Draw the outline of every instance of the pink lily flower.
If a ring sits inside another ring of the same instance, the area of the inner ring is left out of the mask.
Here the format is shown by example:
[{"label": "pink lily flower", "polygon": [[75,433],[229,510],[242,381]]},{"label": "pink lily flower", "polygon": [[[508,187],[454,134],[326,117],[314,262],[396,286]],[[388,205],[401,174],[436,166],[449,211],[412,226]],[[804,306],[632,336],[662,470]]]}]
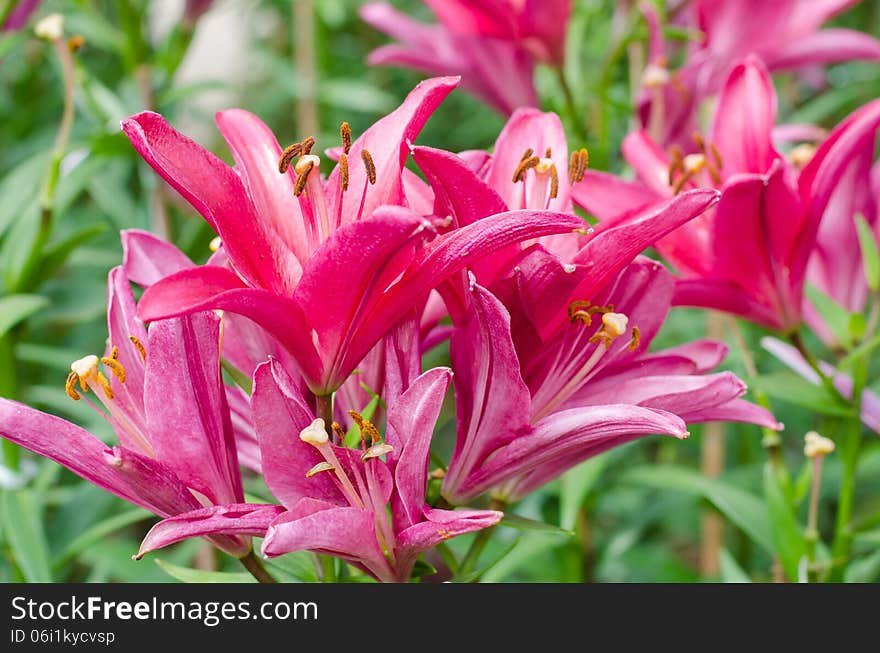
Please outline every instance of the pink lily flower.
[{"label": "pink lily flower", "polygon": [[[437,368],[424,373],[389,407],[387,437],[383,442],[375,426],[359,417],[362,438],[361,449],[346,448],[340,437],[329,438],[323,422],[303,403],[285,370],[274,359],[259,367],[255,377],[254,408],[263,456],[265,479],[271,491],[287,507],[267,529],[261,552],[268,558],[303,549],[344,559],[382,582],[408,582],[417,557],[446,539],[494,525],[503,517],[500,512],[488,510],[444,510],[431,508],[425,501],[430,441],[451,376],[449,369]],[[156,526],[146,538],[141,552],[176,541],[173,536],[165,536],[181,522],[199,525],[191,533],[202,535],[214,528],[216,520],[205,511],[169,519]]]},{"label": "pink lily flower", "polygon": [[575,216],[543,212],[507,212],[434,238],[435,226],[406,207],[381,205],[406,203],[402,173],[409,145],[433,110],[458,82],[444,77],[420,83],[397,110],[377,123],[351,145],[345,137],[343,157],[326,180],[321,179],[309,140],[287,151],[302,153],[298,162],[279,175],[277,158],[283,154],[270,131],[253,115],[236,110],[218,114],[218,123],[238,162],[234,169],[171,128],[160,116],[146,112],[125,120],[122,127],[140,154],[216,228],[232,269],[209,265],[179,272],[149,287],[139,305],[139,316],[148,322],[206,309],[223,309],[248,317],[274,335],[291,353],[307,385],[317,395],[326,395],[338,388],[377,342],[422,298],[445,278],[491,252],[521,240],[582,228],[583,222]]},{"label": "pink lily flower", "polygon": [[[153,323],[148,332],[135,317],[136,308],[129,282],[121,267],[110,271],[108,307],[109,346],[103,357],[87,356],[73,363],[66,389],[71,399],[88,401],[113,427],[120,445],[108,446],[91,433],[64,420],[10,400],[0,399],[0,436],[51,459],[90,482],[163,518],[208,506],[244,503],[231,415],[220,370],[221,319],[212,313],[196,313],[188,317]],[[238,558],[252,550],[248,536],[263,533],[277,508],[266,508],[232,520],[235,530],[211,533],[210,542]],[[94,395],[104,410],[89,399]]]},{"label": "pink lily flower", "polygon": [[[464,2],[429,2],[441,22],[437,24],[421,23],[398,11],[387,3],[371,2],[361,7],[360,14],[364,21],[398,41],[375,49],[367,58],[370,65],[397,65],[418,70],[433,75],[461,75],[463,88],[502,113],[509,114],[520,106],[538,106],[538,99],[533,80],[535,61],[534,50],[548,57],[562,56],[558,46],[565,40],[546,41],[536,34],[559,24],[552,21],[534,22],[535,27],[528,38],[523,39],[514,37],[526,14],[520,19],[508,12],[491,13],[463,7]],[[500,0],[496,0],[496,4],[508,4]]]},{"label": "pink lily flower", "polygon": [[880,101],[870,103],[843,121],[826,140],[803,170],[782,158],[771,142],[777,101],[768,72],[758,60],[751,57],[733,69],[720,96],[710,138],[695,137],[701,152],[685,156],[673,147],[668,156],[643,130],[632,134],[624,141],[623,153],[638,175],[639,181],[624,181],[606,173],[586,171],[584,182],[573,189],[574,202],[604,221],[625,222],[629,215],[688,188],[714,186],[723,191],[717,208],[690,222],[654,245],[681,275],[674,303],[724,310],[779,331],[795,330],[801,322],[803,290],[808,260],[815,244],[817,230],[833,191],[856,152],[861,152],[880,122]]},{"label": "pink lily flower", "polygon": [[701,102],[717,93],[726,77],[737,62],[750,55],[760,58],[770,71],[801,69],[854,60],[880,60],[880,41],[863,32],[841,28],[822,29],[822,25],[837,14],[857,4],[859,0],[775,0],[771,3],[760,0],[695,0],[685,20],[704,35],[703,41],[690,48],[684,67],[672,72],[666,70],[667,54],[655,10],[646,2],[642,6],[650,28],[650,61],[645,73],[639,111],[644,127],[653,126],[651,133],[657,141],[665,146],[677,143],[686,148]]},{"label": "pink lily flower", "polygon": [[[705,374],[723,360],[728,350],[721,342],[701,341],[654,353],[647,352],[670,307],[674,289],[673,279],[659,263],[642,257],[588,296],[572,292],[571,271],[539,246],[524,254],[505,281],[495,285],[495,296],[476,284],[471,285],[472,302],[450,345],[456,380],[458,427],[456,444],[443,484],[443,495],[453,504],[462,504],[488,491],[502,501],[516,501],[580,462],[604,451],[649,434],[665,434],[680,438],[688,437],[687,424],[715,420],[742,421],[780,428],[769,412],[740,399],[747,387],[731,373]],[[548,319],[542,298],[549,296],[570,302],[563,319]],[[589,302],[573,298],[591,296]]]}]

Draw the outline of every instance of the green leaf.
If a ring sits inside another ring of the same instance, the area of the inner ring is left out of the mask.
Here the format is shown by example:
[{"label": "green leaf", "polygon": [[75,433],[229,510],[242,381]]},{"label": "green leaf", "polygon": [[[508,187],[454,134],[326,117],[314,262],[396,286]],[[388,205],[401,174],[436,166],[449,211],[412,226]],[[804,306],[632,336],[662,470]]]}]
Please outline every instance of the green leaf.
[{"label": "green leaf", "polygon": [[860,245],[865,276],[870,289],[874,292],[880,291],[880,249],[876,238],[870,226],[863,215],[857,214],[855,219]]},{"label": "green leaf", "polygon": [[59,242],[50,245],[45,251],[35,282],[39,284],[51,278],[66,261],[73,251],[96,236],[107,230],[107,225],[103,223],[97,223],[81,228]]},{"label": "green leaf", "polygon": [[412,577],[419,578],[423,576],[428,576],[436,574],[437,572],[436,568],[422,559],[420,557],[416,562],[412,571]]},{"label": "green leaf", "polygon": [[0,204],[0,238],[9,227],[30,207],[36,207],[37,196],[48,164],[48,157],[46,153],[42,152],[25,160],[13,169],[0,183],[0,196],[3,200]]},{"label": "green leaf", "polygon": [[223,572],[200,570],[176,565],[157,558],[155,562],[161,569],[174,578],[185,583],[255,583],[256,581],[248,572]]},{"label": "green leaf", "polygon": [[537,531],[562,535],[568,537],[574,535],[573,531],[569,530],[550,524],[511,513],[505,512],[500,525],[520,530],[531,531]]},{"label": "green leaf", "polygon": [[807,284],[805,288],[806,295],[839,342],[848,349],[852,344],[850,333],[850,315],[848,311],[830,297],[811,284]]},{"label": "green leaf", "polygon": [[252,380],[243,372],[236,367],[225,358],[221,358],[221,368],[227,373],[234,383],[244,390],[249,395],[253,394]]},{"label": "green leaf", "polygon": [[752,581],[748,574],[743,570],[732,555],[727,548],[722,548],[719,552],[719,557],[720,575],[722,583],[751,583]]},{"label": "green leaf", "polygon": [[579,465],[565,473],[560,479],[561,486],[560,499],[560,526],[569,531],[574,529],[578,513],[585,499],[596,484],[612,458],[612,451],[605,455],[592,458]]},{"label": "green leaf", "polygon": [[52,564],[57,568],[96,542],[113,533],[125,527],[151,517],[151,513],[141,508],[135,508],[119,514],[114,515],[93,525],[78,536],[60,552]]},{"label": "green leaf", "polygon": [[796,582],[798,578],[798,567],[802,558],[806,555],[806,544],[803,531],[791,506],[784,493],[772,464],[768,462],[764,468],[764,490],[770,517],[771,532],[775,550],[789,579]]},{"label": "green leaf", "polygon": [[867,583],[876,581],[880,575],[880,549],[865,556],[853,560],[847,567],[844,576],[844,581],[848,583]]},{"label": "green leaf", "polygon": [[2,491],[2,518],[4,531],[16,561],[27,582],[47,583],[52,582],[49,560],[48,548],[42,526],[42,511],[30,490]]},{"label": "green leaf", "polygon": [[752,493],[729,484],[719,479],[707,478],[687,467],[672,465],[651,465],[632,469],[623,475],[623,479],[628,482],[664,490],[678,490],[694,494],[707,500],[728,519],[768,552],[773,553],[774,548],[768,511],[763,501]]},{"label": "green leaf", "polygon": [[43,296],[31,294],[17,294],[0,297],[0,339],[4,336],[17,324],[48,305],[48,300]]},{"label": "green leaf", "polygon": [[808,409],[812,412],[835,417],[843,417],[848,418],[853,416],[852,407],[831,394],[824,386],[812,384],[794,373],[786,371],[782,371],[759,376],[752,381],[754,387],[763,391],[771,397]]},{"label": "green leaf", "polygon": [[269,572],[275,576],[283,576],[295,581],[307,583],[313,583],[318,581],[314,561],[314,554],[304,551],[297,551],[266,560],[265,563]]}]

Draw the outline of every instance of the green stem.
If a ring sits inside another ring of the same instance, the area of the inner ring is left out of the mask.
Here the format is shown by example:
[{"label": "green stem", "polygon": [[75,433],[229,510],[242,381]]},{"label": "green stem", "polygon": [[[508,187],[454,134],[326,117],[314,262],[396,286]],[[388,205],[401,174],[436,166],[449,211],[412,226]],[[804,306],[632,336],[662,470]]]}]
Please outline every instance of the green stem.
[{"label": "green stem", "polygon": [[819,377],[823,385],[829,393],[841,401],[847,404],[851,402],[837,389],[832,380],[821,368],[817,359],[806,346],[799,331],[794,331],[789,336],[789,341],[798,351],[808,364]]},{"label": "green stem", "polygon": [[587,139],[587,132],[583,121],[579,118],[579,114],[572,90],[567,80],[562,66],[557,66],[553,68],[564,97],[567,110],[572,124],[578,137],[585,140]]},{"label": "green stem", "polygon": [[[495,532],[497,525],[480,530],[476,535],[458,568],[458,576],[464,578],[471,574],[475,569],[481,555],[483,551]],[[504,501],[497,499],[493,499],[490,507],[494,510],[503,511],[506,506]]]},{"label": "green stem", "polygon": [[869,356],[865,356],[857,364],[853,374],[853,389],[852,400],[854,415],[848,420],[847,429],[839,448],[843,469],[838,501],[834,538],[832,544],[832,569],[831,580],[839,582],[843,580],[843,573],[850,556],[853,535],[852,522],[853,505],[855,492],[856,473],[861,441],[861,403],[862,393],[866,384],[869,366]]},{"label": "green stem", "polygon": [[245,556],[239,559],[240,561],[250,574],[260,583],[277,583],[277,580],[266,570],[261,561],[252,550]]},{"label": "green stem", "polygon": [[[18,383],[16,369],[16,362],[14,354],[14,337],[12,333],[8,333],[0,339],[0,368],[3,372],[0,376],[0,397],[15,399],[18,395]],[[11,470],[16,471],[20,468],[20,448],[15,444],[3,438],[2,445],[3,465]]]},{"label": "green stem", "polygon": [[322,582],[327,583],[335,583],[337,580],[336,574],[335,559],[331,556],[318,554],[318,558],[321,566],[321,574]]},{"label": "green stem", "polygon": [[818,521],[818,508],[821,485],[822,463],[824,456],[818,455],[813,458],[813,465],[811,490],[808,513],[808,521],[804,536],[808,563],[808,582],[813,582],[817,580],[815,568],[816,562],[816,549],[819,538]]},{"label": "green stem", "polygon": [[316,395],[316,412],[318,417],[324,420],[326,432],[333,438],[332,426],[333,418],[333,405],[332,394],[328,394],[324,395]]}]

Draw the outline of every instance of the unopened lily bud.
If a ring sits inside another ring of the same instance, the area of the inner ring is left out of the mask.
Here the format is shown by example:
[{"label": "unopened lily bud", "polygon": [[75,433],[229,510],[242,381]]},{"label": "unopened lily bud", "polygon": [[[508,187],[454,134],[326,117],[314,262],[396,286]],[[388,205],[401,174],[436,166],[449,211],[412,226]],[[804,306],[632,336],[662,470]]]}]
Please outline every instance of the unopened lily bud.
[{"label": "unopened lily bud", "polygon": [[325,429],[325,421],[321,418],[316,418],[311,424],[302,430],[299,437],[303,441],[311,444],[318,445],[327,443],[329,441],[329,437]]},{"label": "unopened lily bud", "polygon": [[36,35],[41,38],[51,41],[55,41],[63,37],[63,28],[64,20],[62,15],[58,13],[52,13],[40,20],[35,26],[34,30]]},{"label": "unopened lily bud", "polygon": [[820,435],[814,431],[810,431],[805,436],[805,443],[804,452],[806,457],[810,458],[814,458],[818,456],[823,456],[831,453],[835,450],[835,445],[833,441]]}]

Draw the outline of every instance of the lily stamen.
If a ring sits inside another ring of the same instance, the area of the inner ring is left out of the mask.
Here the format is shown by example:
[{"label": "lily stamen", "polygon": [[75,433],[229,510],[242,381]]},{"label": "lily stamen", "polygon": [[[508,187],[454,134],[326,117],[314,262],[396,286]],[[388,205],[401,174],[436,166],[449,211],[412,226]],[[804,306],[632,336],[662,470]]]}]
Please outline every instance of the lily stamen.
[{"label": "lily stamen", "polygon": [[146,349],[137,337],[133,336],[129,336],[129,340],[135,347],[138,351],[143,361],[145,361],[147,354]]},{"label": "lily stamen", "polygon": [[361,157],[364,164],[370,185],[375,185],[377,178],[377,171],[371,155],[369,151],[364,148],[361,152]]},{"label": "lily stamen", "polygon": [[603,342],[606,349],[609,349],[614,339],[624,334],[627,330],[628,317],[621,313],[607,312],[602,315],[603,326],[588,340],[592,343],[597,342]]},{"label": "lily stamen", "polygon": [[343,152],[346,156],[350,151],[352,143],[351,136],[352,134],[350,126],[348,122],[343,122],[340,127],[340,135],[342,142]]}]

